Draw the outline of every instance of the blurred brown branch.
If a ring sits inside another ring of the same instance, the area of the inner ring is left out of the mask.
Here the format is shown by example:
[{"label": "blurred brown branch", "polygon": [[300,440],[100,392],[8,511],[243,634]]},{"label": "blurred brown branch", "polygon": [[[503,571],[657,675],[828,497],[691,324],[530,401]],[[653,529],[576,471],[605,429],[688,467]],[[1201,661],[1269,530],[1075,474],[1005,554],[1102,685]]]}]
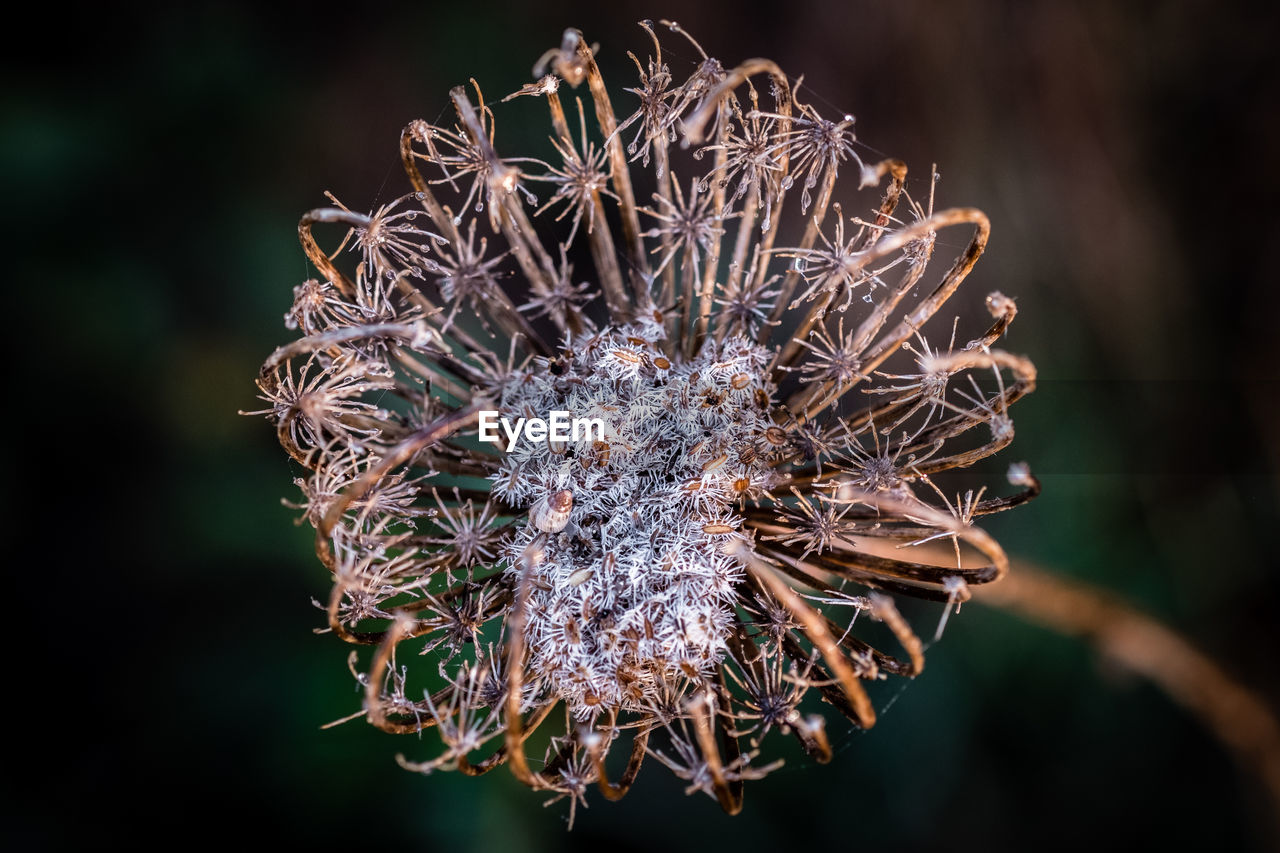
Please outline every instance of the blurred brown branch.
[{"label": "blurred brown branch", "polygon": [[1280,724],[1270,706],[1253,690],[1237,681],[1213,660],[1172,629],[1106,591],[1054,575],[1026,563],[1016,562],[1008,576],[1000,583],[975,589],[974,599],[982,604],[1004,608],[1046,628],[1087,640],[1113,662],[1151,682],[1189,711],[1229,750],[1238,764],[1261,779],[1273,807],[1268,811],[1275,831],[1280,832]]}]

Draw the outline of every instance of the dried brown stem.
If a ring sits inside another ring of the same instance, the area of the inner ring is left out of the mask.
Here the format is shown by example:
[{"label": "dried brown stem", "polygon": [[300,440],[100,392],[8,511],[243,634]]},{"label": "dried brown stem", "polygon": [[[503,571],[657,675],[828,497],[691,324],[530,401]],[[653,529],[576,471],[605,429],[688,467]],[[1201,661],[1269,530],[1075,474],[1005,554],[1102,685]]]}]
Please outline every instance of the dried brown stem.
[{"label": "dried brown stem", "polygon": [[1151,681],[1196,718],[1233,756],[1240,766],[1260,779],[1273,805],[1270,818],[1280,819],[1280,724],[1275,713],[1255,691],[1240,682],[1174,630],[1103,590],[1051,574],[1033,565],[1021,562],[1003,583],[982,589],[973,599],[979,603],[1009,610],[1028,620],[1067,635],[1080,637],[1095,646],[1108,660]]}]

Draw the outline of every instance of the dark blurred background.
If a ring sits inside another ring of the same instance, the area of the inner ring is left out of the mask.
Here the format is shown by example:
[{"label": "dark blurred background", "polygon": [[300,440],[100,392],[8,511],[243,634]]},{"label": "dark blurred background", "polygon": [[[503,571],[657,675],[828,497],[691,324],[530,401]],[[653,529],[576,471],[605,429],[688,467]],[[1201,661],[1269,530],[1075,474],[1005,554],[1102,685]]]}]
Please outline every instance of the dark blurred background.
[{"label": "dark blurred background", "polygon": [[[1276,14],[1218,3],[895,2],[491,3],[288,5],[265,9],[205,3],[91,12],[51,4],[37,23],[10,23],[0,104],[0,184],[5,192],[15,376],[42,398],[10,409],[9,573],[15,629],[2,828],[15,850],[114,841],[434,850],[761,848],[976,849],[1270,849],[1276,805],[1198,720],[1152,685],[1105,664],[1089,645],[991,607],[968,606],[930,653],[925,675],[898,693],[871,733],[845,734],[833,764],[813,767],[801,758],[747,790],[746,812],[732,819],[654,765],[620,805],[594,798],[567,835],[564,803],[548,807],[502,771],[482,779],[408,775],[392,759],[416,746],[357,722],[322,732],[318,726],[359,708],[338,641],[311,633],[323,621],[309,600],[328,589],[307,533],[280,504],[295,474],[266,422],[234,414],[255,405],[252,379],[265,354],[292,335],[280,323],[295,285],[310,275],[296,239],[296,219],[328,190],[363,210],[408,190],[397,159],[398,132],[410,119],[446,115],[448,89],[474,76],[494,100],[529,80],[532,63],[572,25],[595,42],[619,112],[629,112],[635,73],[624,52],[650,50],[637,19],[674,17],[725,64],[772,56],[821,104],[856,113],[862,142],[911,163],[919,196],[931,161],[940,164],[939,206],[977,205],[993,219],[992,244],[959,298],[974,302],[998,287],[1021,307],[1006,345],[1038,363],[1041,388],[1017,408],[1018,439],[1003,460],[1027,459],[1046,484],[1040,500],[990,525],[1014,557],[1114,592],[1176,629],[1270,703],[1280,707],[1277,557],[1277,181]],[[546,128],[502,125],[500,151],[545,144]],[[669,37],[672,72],[687,73],[694,52]]]}]

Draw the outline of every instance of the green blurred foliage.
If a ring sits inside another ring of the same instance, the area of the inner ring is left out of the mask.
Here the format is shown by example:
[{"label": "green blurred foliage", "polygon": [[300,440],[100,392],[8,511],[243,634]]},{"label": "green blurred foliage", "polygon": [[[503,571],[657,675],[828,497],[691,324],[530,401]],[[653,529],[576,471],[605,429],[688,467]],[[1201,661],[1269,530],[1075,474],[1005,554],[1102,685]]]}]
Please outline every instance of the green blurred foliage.
[{"label": "green blurred foliage", "polygon": [[[44,403],[16,449],[13,540],[42,556],[12,558],[20,610],[36,614],[22,654],[25,725],[41,734],[6,785],[4,825],[16,848],[135,838],[161,843],[479,850],[868,846],[872,849],[1261,848],[1268,843],[1265,799],[1196,722],[1152,687],[1104,667],[1088,646],[971,604],[930,652],[924,677],[881,696],[888,706],[871,733],[840,732],[837,760],[819,768],[793,752],[784,770],[748,788],[746,813],[730,819],[654,765],[620,805],[594,799],[567,836],[565,803],[548,806],[501,771],[483,779],[404,774],[392,759],[419,746],[355,722],[327,731],[318,727],[360,707],[337,640],[313,634],[327,584],[307,532],[279,502],[296,475],[264,421],[234,415],[254,406],[252,379],[264,355],[289,335],[280,323],[294,285],[310,274],[296,240],[296,218],[329,190],[362,209],[406,191],[395,144],[405,122],[444,115],[448,89],[474,75],[492,100],[516,88],[567,25],[584,29],[624,111],[634,72],[624,52],[649,50],[636,19],[674,14],[660,4],[500,3],[251,8],[208,3],[70,14],[38,31],[31,60],[9,56],[0,106],[0,167],[8,198],[22,374],[48,383],[67,415]],[[1276,704],[1276,522],[1275,213],[1263,203],[1277,188],[1273,13],[1253,20],[1206,4],[813,2],[785,4],[707,2],[676,17],[726,64],[761,54],[777,59],[821,106],[854,112],[865,144],[906,160],[918,176],[940,163],[939,204],[981,206],[995,223],[990,249],[959,298],[975,307],[991,288],[1017,297],[1021,311],[1007,344],[1040,365],[1042,389],[1018,406],[1019,439],[1003,460],[1028,459],[1046,483],[1041,500],[990,525],[1014,556],[1115,591],[1172,624]],[[546,128],[498,123],[501,151],[545,145]],[[693,56],[671,41],[673,67]]]}]

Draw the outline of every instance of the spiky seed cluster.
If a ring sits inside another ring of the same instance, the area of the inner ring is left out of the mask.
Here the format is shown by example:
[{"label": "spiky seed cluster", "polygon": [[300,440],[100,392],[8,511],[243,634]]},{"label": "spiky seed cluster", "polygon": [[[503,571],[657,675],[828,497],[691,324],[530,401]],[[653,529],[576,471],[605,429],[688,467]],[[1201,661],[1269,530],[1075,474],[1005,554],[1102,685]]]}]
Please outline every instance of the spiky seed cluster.
[{"label": "spiky seed cluster", "polygon": [[[338,204],[305,214],[299,236],[320,277],[297,286],[286,324],[304,335],[270,356],[257,381],[282,446],[306,471],[299,508],[316,530],[317,553],[335,581],[326,607],[329,631],[369,651],[356,672],[369,722],[391,733],[435,732],[440,752],[410,769],[483,773],[505,763],[523,783],[579,803],[591,785],[613,800],[624,794],[647,756],[736,812],[744,784],[778,765],[757,760],[770,731],[792,734],[816,760],[831,759],[821,702],[864,729],[876,721],[866,682],[920,673],[923,647],[888,593],[945,601],[948,609],[1008,570],[1004,552],[973,521],[1024,502],[1040,488],[1023,463],[1009,468],[1019,494],[984,498],[984,489],[948,492],[945,473],[986,459],[1013,440],[1010,406],[1035,386],[1032,363],[993,347],[1015,317],[1012,299],[990,295],[991,327],[959,346],[954,323],[946,349],[929,343],[929,323],[971,271],[987,242],[988,220],[976,209],[933,210],[933,175],[925,205],[907,193],[905,164],[861,161],[851,116],[824,119],[771,61],[755,59],[728,71],[675,24],[663,22],[701,56],[680,83],[648,21],[654,54],[641,64],[637,110],[619,122],[590,47],[573,29],[513,95],[546,102],[556,164],[498,155],[495,108],[460,88],[451,93],[458,122],[447,128],[416,120],[404,130],[399,150],[414,191],[363,215]],[[478,413],[489,408],[512,420],[561,413],[603,421],[605,433],[586,442],[518,442],[509,452],[476,440]],[[941,274],[929,274],[940,230],[967,227],[973,234]],[[897,658],[859,639],[859,618],[884,622],[903,650]],[[593,111],[579,101],[572,128],[558,92],[587,82]],[[537,770],[526,755],[530,731],[555,725]],[[347,229],[336,249],[322,250],[314,232],[327,224]],[[630,749],[625,772],[611,781],[604,759],[615,748]],[[543,206],[525,184],[534,180],[555,188]],[[349,276],[336,260],[344,249],[354,254]]]},{"label": "spiky seed cluster", "polygon": [[639,711],[658,697],[665,682],[713,677],[734,618],[735,591],[742,578],[742,564],[722,551],[726,540],[737,533],[741,520],[734,509],[746,494],[767,490],[775,481],[768,444],[772,385],[766,377],[769,353],[742,338],[704,348],[696,358],[673,363],[660,347],[664,327],[652,321],[580,337],[553,358],[537,357],[531,370],[508,379],[501,388],[501,410],[512,412],[568,411],[571,417],[599,419],[604,425],[603,438],[577,444],[523,443],[507,454],[495,478],[493,493],[507,505],[531,510],[531,520],[508,541],[505,552],[510,573],[517,573],[521,554],[540,539],[543,558],[532,571],[525,630],[531,651],[528,668],[580,718],[591,718],[598,707]]}]

